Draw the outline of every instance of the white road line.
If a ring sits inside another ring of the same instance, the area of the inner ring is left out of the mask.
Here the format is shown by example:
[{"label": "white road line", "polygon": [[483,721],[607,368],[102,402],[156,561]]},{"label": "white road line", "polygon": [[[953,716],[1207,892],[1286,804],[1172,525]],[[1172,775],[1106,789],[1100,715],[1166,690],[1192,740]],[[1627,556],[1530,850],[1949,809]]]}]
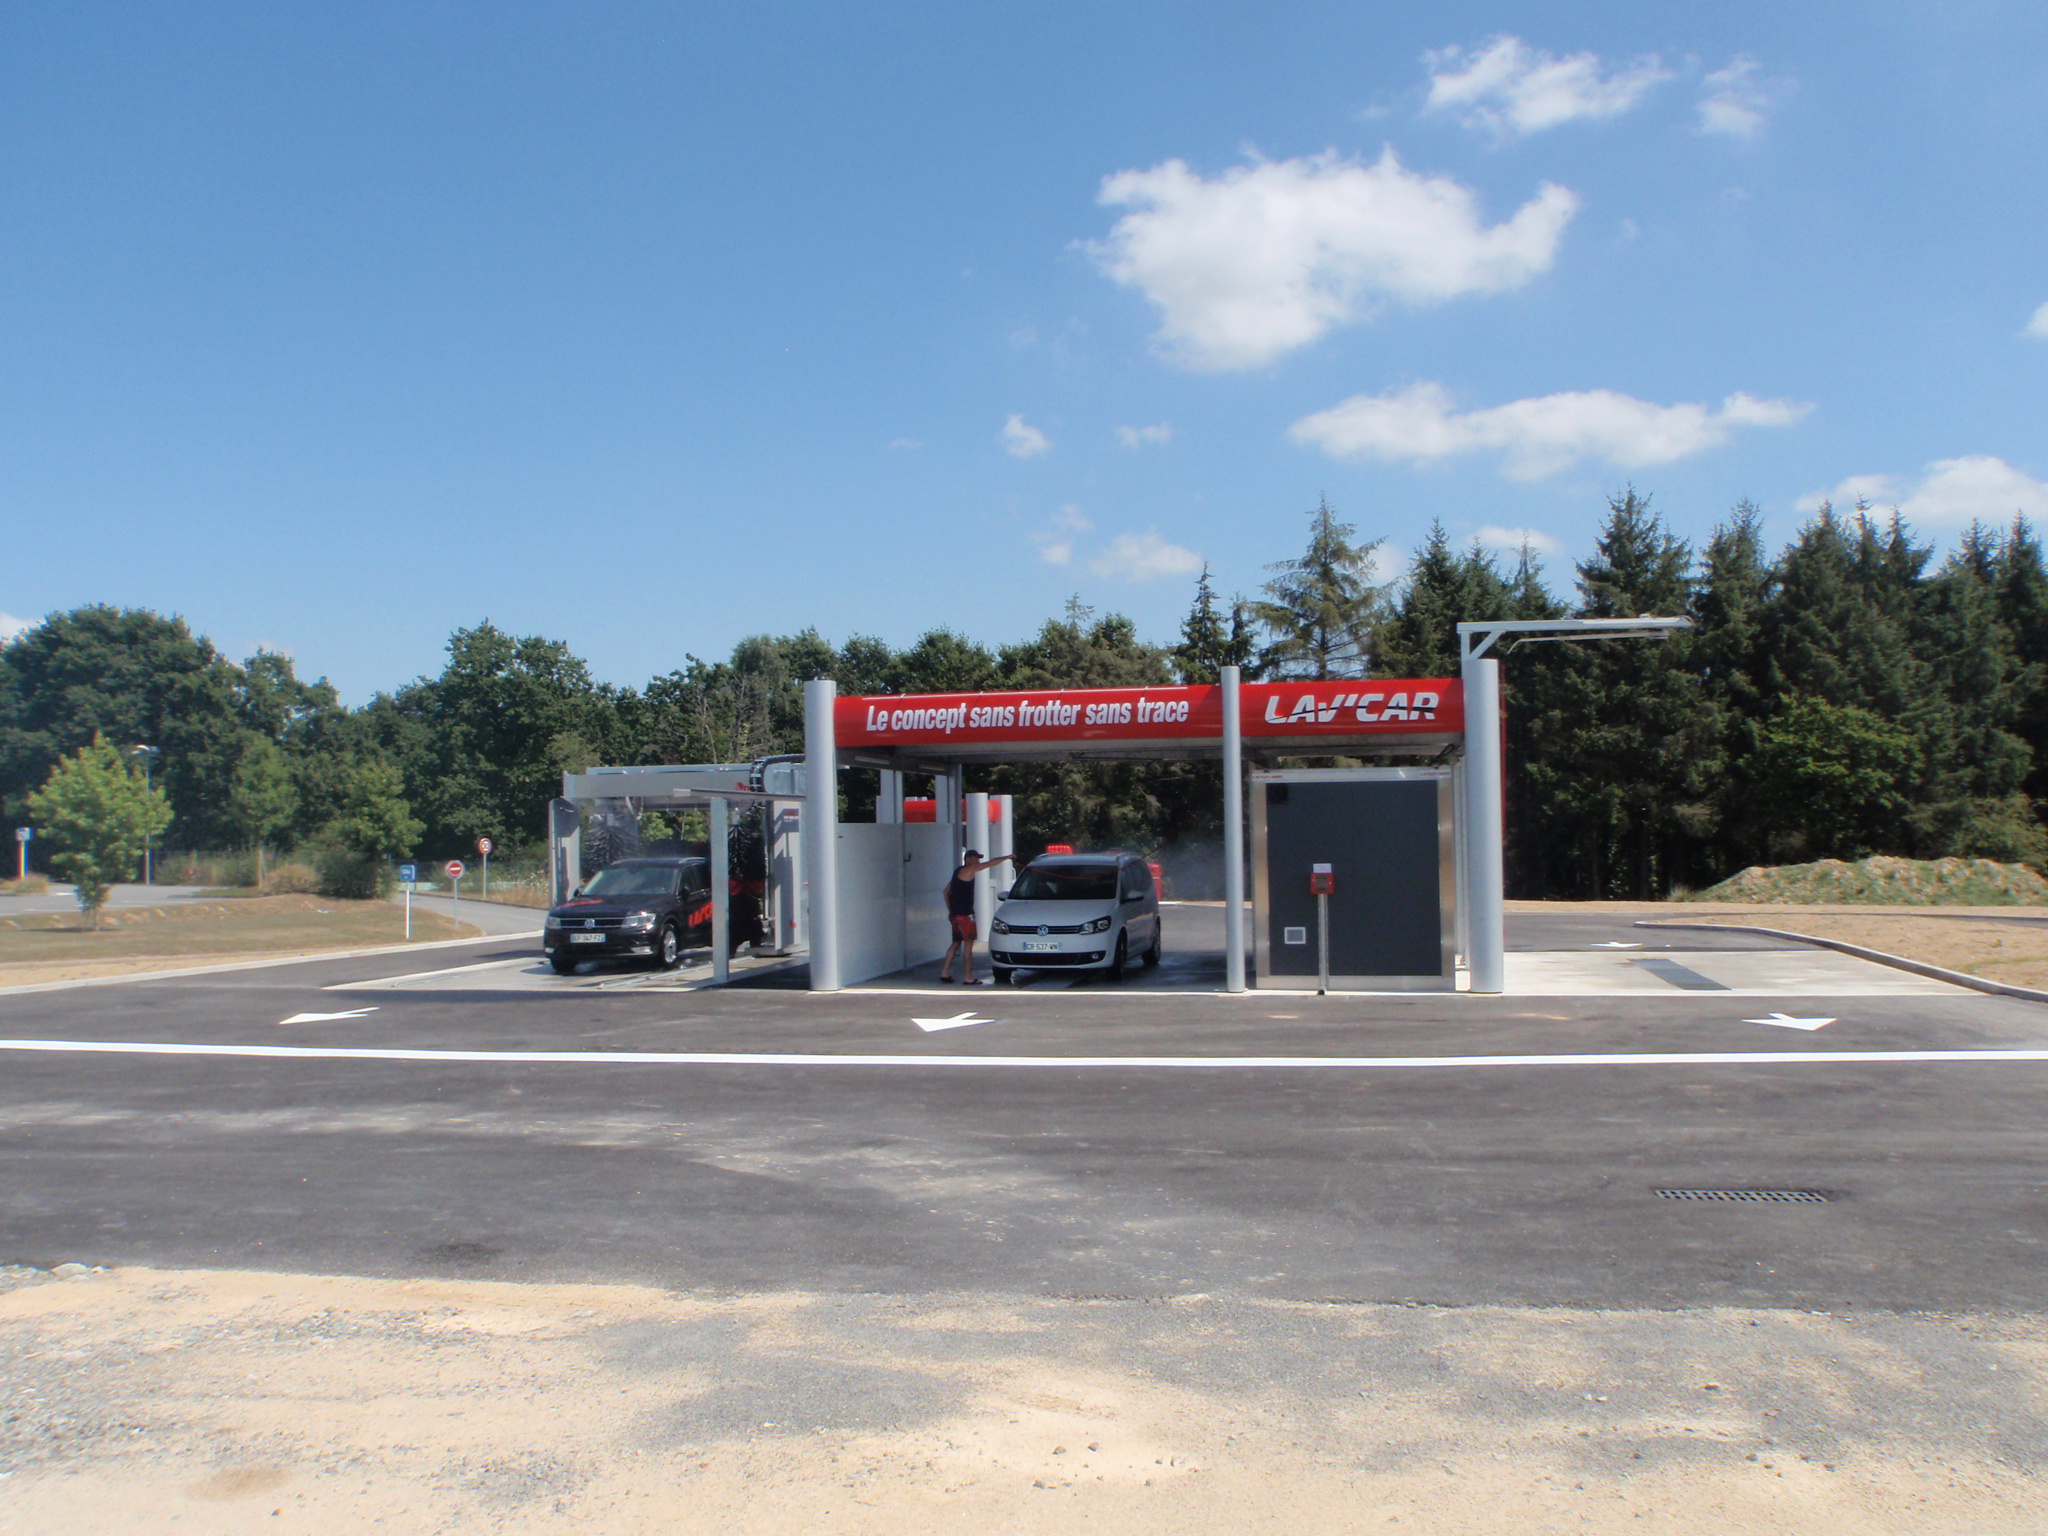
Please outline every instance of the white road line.
[{"label": "white road line", "polygon": [[1774,1051],[1361,1057],[1309,1056],[1133,1056],[1103,1057],[711,1052],[510,1051],[5,1039],[0,1049],[22,1052],[523,1065],[633,1065],[927,1068],[931,1069],[1180,1070],[1392,1070],[1415,1069],[1758,1065],[1798,1067],[1893,1064],[2006,1064],[2048,1062],[2048,1048],[1956,1050]]}]

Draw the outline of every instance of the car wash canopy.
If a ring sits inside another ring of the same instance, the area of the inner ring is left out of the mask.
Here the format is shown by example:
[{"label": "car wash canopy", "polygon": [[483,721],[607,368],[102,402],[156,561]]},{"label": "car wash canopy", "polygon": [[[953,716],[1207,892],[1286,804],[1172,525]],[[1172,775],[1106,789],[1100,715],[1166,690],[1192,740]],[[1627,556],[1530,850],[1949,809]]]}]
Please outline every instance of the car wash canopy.
[{"label": "car wash canopy", "polygon": [[[1082,690],[1036,690],[907,696],[843,696],[833,702],[836,743],[841,762],[898,768],[976,760],[1170,759],[1214,756],[1221,750],[1224,727],[1223,689],[1219,684]],[[1456,679],[1374,679],[1246,684],[1239,687],[1241,731],[1245,751],[1262,757],[1350,752],[1432,755],[1460,741],[1464,728],[1462,688]]]}]

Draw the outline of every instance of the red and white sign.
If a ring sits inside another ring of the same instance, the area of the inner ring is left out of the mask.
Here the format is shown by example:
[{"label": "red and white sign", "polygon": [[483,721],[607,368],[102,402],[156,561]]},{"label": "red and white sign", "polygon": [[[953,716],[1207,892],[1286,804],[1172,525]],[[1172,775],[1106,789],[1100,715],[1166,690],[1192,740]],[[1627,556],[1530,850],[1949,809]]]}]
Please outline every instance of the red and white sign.
[{"label": "red and white sign", "polygon": [[477,844],[480,854],[487,856],[493,849],[493,840],[488,837],[480,837]]},{"label": "red and white sign", "polygon": [[446,872],[451,880],[459,880],[465,872],[465,865],[459,860],[450,860],[446,865]]},{"label": "red and white sign", "polygon": [[[1215,740],[1222,734],[1222,688],[1216,684],[1182,687],[1007,692],[880,697],[847,696],[836,700],[835,723],[839,747],[964,746]],[[1348,738],[1407,735],[1456,736],[1464,731],[1462,687],[1457,679],[1371,679],[1336,682],[1249,683],[1240,687],[1241,731],[1246,738]]]}]

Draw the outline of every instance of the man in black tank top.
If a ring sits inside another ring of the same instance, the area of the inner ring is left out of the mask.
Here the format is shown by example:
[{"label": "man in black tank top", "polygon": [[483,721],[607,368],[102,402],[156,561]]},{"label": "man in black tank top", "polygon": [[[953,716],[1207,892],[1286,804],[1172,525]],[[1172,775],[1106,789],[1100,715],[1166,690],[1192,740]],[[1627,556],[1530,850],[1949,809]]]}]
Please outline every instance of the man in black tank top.
[{"label": "man in black tank top", "polygon": [[977,936],[974,902],[974,878],[977,873],[1013,857],[1007,854],[985,861],[977,850],[967,849],[964,861],[943,890],[953,939],[941,966],[940,981],[950,983],[953,979],[950,973],[955,953],[962,954],[964,984],[974,985],[972,966],[973,947]]}]

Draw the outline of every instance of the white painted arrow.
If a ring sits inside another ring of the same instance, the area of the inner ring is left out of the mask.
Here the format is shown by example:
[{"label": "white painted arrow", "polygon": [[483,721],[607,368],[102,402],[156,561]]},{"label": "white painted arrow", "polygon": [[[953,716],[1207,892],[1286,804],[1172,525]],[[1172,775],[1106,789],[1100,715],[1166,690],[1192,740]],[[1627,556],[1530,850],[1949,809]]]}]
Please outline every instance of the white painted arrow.
[{"label": "white painted arrow", "polygon": [[971,1010],[950,1018],[944,1019],[913,1018],[912,1022],[926,1032],[934,1032],[989,1023],[994,1021],[977,1017]]},{"label": "white painted arrow", "polygon": [[1635,943],[1620,941],[1605,941],[1593,947],[1612,949],[1633,949],[1642,947],[1641,943]]},{"label": "white painted arrow", "polygon": [[1832,1017],[1806,1018],[1796,1018],[1780,1012],[1774,1012],[1767,1017],[1746,1019],[1742,1022],[1771,1025],[1809,1031],[1816,1031],[1837,1020]]},{"label": "white painted arrow", "polygon": [[357,1018],[370,1012],[379,1011],[378,1007],[371,1006],[340,1012],[302,1012],[280,1021],[279,1027],[295,1024]]}]

